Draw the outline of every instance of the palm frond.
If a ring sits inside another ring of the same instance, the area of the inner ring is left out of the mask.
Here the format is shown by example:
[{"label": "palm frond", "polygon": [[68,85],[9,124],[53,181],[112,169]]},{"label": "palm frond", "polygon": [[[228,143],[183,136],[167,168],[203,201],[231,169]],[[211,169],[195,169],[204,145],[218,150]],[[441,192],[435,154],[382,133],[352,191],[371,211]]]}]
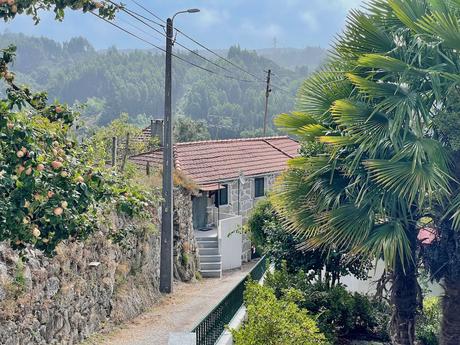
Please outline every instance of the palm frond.
[{"label": "palm frond", "polygon": [[393,40],[381,27],[377,26],[375,21],[366,14],[358,10],[352,10],[348,16],[345,31],[336,41],[334,48],[334,52],[337,57],[347,59],[351,58],[353,59],[361,54],[372,53],[385,53],[393,49],[395,45]]},{"label": "palm frond", "polygon": [[389,138],[390,134],[389,127],[389,121],[385,115],[381,113],[373,111],[369,106],[363,103],[350,100],[339,100],[334,103],[332,110],[333,118],[342,130],[348,133],[353,143],[362,145],[361,150],[369,152],[377,152],[372,148],[378,148],[381,143]]},{"label": "palm frond", "polygon": [[437,200],[442,203],[446,197],[450,195],[450,185],[451,179],[446,173],[435,164],[431,163],[426,163],[419,165],[414,169],[411,161],[403,161],[393,162],[386,160],[368,160],[363,163],[370,173],[374,181],[388,192],[390,192],[407,201],[408,204],[415,202],[420,206],[424,205],[425,200]]},{"label": "palm frond", "polygon": [[354,248],[353,253],[376,259],[382,258],[384,261],[387,268],[394,269],[398,260],[404,268],[405,265],[411,261],[416,260],[412,256],[411,246],[405,229],[402,223],[398,221],[394,221],[375,226],[372,230],[367,240],[361,245]]},{"label": "palm frond", "polygon": [[330,108],[335,100],[349,97],[352,91],[352,86],[348,79],[344,77],[344,75],[332,68],[330,68],[314,74],[305,81],[298,92],[297,103],[297,110],[309,114],[319,121],[330,119]]},{"label": "palm frond", "polygon": [[388,4],[389,4],[400,21],[406,26],[416,32],[420,29],[417,25],[416,22],[420,19],[426,14],[427,10],[427,5],[426,1],[420,0],[388,0]]},{"label": "palm frond", "polygon": [[337,147],[353,145],[354,143],[353,139],[349,136],[329,135],[325,135],[317,137],[317,138],[319,142],[333,146],[337,146]]},{"label": "palm frond", "polygon": [[377,54],[366,54],[359,57],[358,61],[358,65],[362,67],[372,68],[373,69],[381,72],[396,73],[400,74],[411,75],[415,77],[424,77],[428,72],[421,69],[416,68],[401,60],[393,57]]},{"label": "palm frond", "polygon": [[396,84],[386,83],[378,83],[347,72],[346,76],[359,90],[370,98],[384,98],[393,97],[397,95],[404,96],[401,94],[401,90]]},{"label": "palm frond", "polygon": [[460,193],[459,193],[451,200],[451,204],[449,208],[443,217],[444,219],[450,216],[450,220],[452,220],[452,226],[456,231],[460,231]]},{"label": "palm frond", "polygon": [[289,114],[281,114],[275,117],[274,124],[281,130],[289,134],[298,135],[300,134],[300,128],[307,125],[314,125],[319,123],[312,116],[305,113],[299,112],[293,112]]},{"label": "palm frond", "polygon": [[418,166],[422,166],[425,162],[433,163],[447,174],[449,173],[449,168],[452,164],[452,158],[447,150],[439,141],[429,138],[415,138],[407,142],[406,142],[402,149],[392,157],[391,161],[395,162],[403,160],[412,160],[412,170],[414,171]]},{"label": "palm frond", "polygon": [[319,215],[316,219],[316,225],[318,229],[317,233],[314,237],[308,238],[305,241],[300,247],[306,250],[311,250],[326,246],[332,246],[340,250],[348,250],[362,244],[368,237],[374,223],[374,215],[370,207],[357,207],[354,205],[349,204],[340,206],[328,212]]},{"label": "palm frond", "polygon": [[459,21],[457,17],[449,13],[434,12],[430,15],[427,15],[419,19],[416,23],[417,26],[422,29],[426,32],[437,36],[441,39],[443,44],[448,47],[454,49],[460,49],[460,25]]}]

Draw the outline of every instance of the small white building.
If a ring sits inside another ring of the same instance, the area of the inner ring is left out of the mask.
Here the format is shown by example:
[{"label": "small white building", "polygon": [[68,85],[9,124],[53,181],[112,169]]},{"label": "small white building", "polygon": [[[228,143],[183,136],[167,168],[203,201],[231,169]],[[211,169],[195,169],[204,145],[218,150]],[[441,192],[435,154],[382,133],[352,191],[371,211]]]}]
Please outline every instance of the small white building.
[{"label": "small white building", "polygon": [[[265,196],[273,184],[277,175],[287,168],[287,161],[298,155],[299,143],[286,136],[273,137],[221,140],[182,143],[174,144],[174,158],[175,168],[196,184],[198,191],[192,198],[193,218],[193,225],[199,249],[200,269],[203,276],[220,276],[223,270],[240,267],[242,262],[251,260],[251,243],[240,230],[257,201]],[[130,157],[130,161],[142,166],[159,166],[162,162],[162,148],[150,152]]]}]

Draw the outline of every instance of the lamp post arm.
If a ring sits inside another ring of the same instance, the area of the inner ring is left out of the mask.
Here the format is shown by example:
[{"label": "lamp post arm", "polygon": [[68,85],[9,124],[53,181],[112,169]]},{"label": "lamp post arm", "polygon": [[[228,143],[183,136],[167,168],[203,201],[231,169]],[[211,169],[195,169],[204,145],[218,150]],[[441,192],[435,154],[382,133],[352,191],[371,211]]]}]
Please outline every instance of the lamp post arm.
[{"label": "lamp post arm", "polygon": [[188,13],[188,11],[184,10],[186,11],[181,11],[177,12],[172,16],[171,21],[173,22],[176,16],[183,13]]}]

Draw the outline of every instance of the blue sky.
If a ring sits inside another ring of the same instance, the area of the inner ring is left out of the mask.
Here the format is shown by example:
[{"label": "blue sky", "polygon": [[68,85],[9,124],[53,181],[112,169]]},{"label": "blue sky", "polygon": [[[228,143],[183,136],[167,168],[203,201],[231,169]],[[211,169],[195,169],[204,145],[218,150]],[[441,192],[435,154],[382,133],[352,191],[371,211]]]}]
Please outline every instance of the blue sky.
[{"label": "blue sky", "polygon": [[[201,13],[183,15],[176,20],[176,25],[201,42],[212,48],[226,48],[237,43],[246,48],[258,48],[273,47],[275,36],[279,47],[294,47],[317,46],[328,47],[335,34],[341,31],[344,25],[347,13],[350,9],[359,7],[363,2],[362,0],[168,0],[138,0],[161,17],[165,18],[176,11],[193,7],[201,8]],[[32,19],[26,16],[19,16],[10,23],[0,23],[0,31],[22,32],[26,34],[45,36],[61,41],[77,36],[86,37],[96,48],[106,48],[114,45],[120,48],[146,48],[145,44],[108,25],[92,15],[67,11],[65,20],[61,23],[54,21],[52,13],[41,13],[42,20],[38,27],[34,25]],[[136,23],[128,17],[121,16],[119,24],[147,38],[145,34],[128,25],[127,22]],[[154,44],[160,44],[164,41],[159,34],[153,33],[148,39]],[[146,14],[129,0],[123,1],[129,8]]]}]

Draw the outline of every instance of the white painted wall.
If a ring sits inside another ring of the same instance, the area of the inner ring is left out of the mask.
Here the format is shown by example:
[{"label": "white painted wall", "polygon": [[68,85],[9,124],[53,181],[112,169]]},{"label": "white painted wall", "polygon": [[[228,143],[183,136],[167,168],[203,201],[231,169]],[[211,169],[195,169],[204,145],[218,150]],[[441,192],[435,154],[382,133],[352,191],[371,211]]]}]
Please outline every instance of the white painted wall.
[{"label": "white painted wall", "polygon": [[242,227],[242,216],[233,216],[233,217],[219,220],[218,232],[218,236],[220,251],[222,258],[222,269],[227,270],[241,267],[242,263],[241,259],[242,251],[242,236],[241,231],[237,231]]},{"label": "white painted wall", "polygon": [[[383,261],[379,260],[376,265],[368,274],[368,279],[364,281],[363,280],[359,280],[353,276],[346,276],[341,278],[340,282],[346,286],[348,291],[353,292],[357,292],[362,294],[366,294],[373,295],[376,293],[376,283],[381,277],[384,271],[385,266]],[[441,296],[443,293],[443,289],[439,284],[435,283],[429,283],[427,288],[431,291],[430,295],[435,296]],[[391,287],[388,285],[388,289]]]}]

